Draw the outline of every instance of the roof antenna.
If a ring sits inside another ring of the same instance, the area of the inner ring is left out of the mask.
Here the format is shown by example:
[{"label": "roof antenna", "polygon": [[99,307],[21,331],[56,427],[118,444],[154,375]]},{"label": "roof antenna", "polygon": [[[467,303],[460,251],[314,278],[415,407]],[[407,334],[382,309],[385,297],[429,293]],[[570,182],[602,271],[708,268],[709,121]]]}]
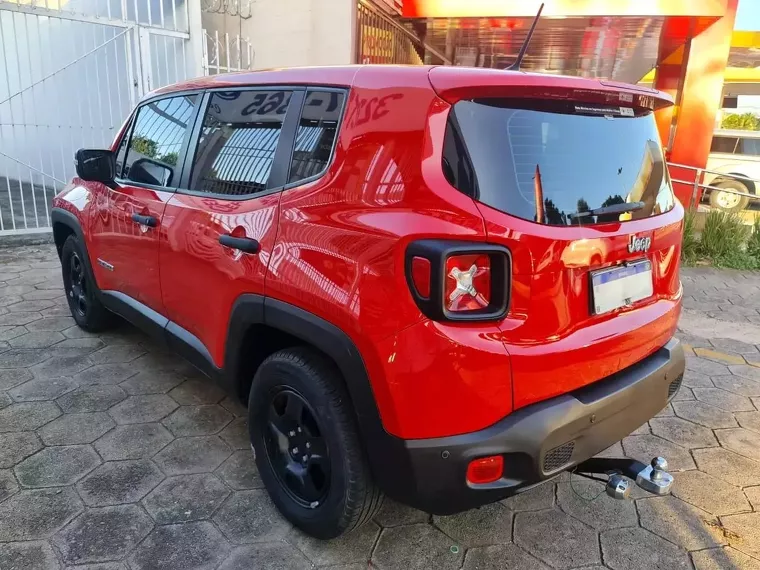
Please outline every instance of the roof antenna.
[{"label": "roof antenna", "polygon": [[512,64],[505,68],[505,70],[512,70],[519,71],[522,60],[526,52],[534,31],[544,7],[544,3],[541,4],[525,39],[518,54],[516,60]]}]

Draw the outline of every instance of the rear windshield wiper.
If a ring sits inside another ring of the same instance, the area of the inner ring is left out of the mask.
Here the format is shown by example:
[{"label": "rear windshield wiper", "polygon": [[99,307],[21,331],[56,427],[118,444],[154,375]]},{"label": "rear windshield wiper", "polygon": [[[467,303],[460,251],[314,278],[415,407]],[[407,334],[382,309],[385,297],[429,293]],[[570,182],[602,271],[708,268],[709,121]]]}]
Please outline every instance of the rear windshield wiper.
[{"label": "rear windshield wiper", "polygon": [[637,202],[615,204],[585,211],[581,211],[569,214],[569,217],[574,218],[580,218],[590,216],[595,216],[607,214],[617,214],[635,211],[643,209],[646,206],[644,202],[639,201]]}]

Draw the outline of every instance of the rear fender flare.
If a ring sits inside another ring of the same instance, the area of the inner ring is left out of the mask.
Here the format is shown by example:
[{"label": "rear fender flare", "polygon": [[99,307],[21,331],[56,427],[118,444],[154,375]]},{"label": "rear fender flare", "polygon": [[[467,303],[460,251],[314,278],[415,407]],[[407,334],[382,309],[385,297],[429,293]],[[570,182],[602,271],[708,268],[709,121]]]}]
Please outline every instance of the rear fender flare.
[{"label": "rear fender flare", "polygon": [[229,323],[224,366],[224,381],[231,393],[237,393],[244,379],[235,377],[246,347],[243,342],[246,330],[251,326],[263,324],[293,336],[318,349],[334,361],[341,373],[350,397],[363,443],[375,481],[391,496],[396,483],[403,482],[404,477],[399,477],[400,473],[411,473],[403,440],[391,435],[384,429],[363,359],[356,346],[346,333],[331,323],[309,312],[290,304],[274,299],[252,294],[244,294],[237,299],[233,306]]},{"label": "rear fender flare", "polygon": [[359,351],[349,337],[340,329],[327,321],[293,305],[274,299],[254,294],[242,294],[235,302],[231,312],[226,343],[224,367],[231,388],[236,389],[244,379],[233,377],[236,373],[247,349],[243,342],[246,330],[253,325],[265,325],[297,338],[321,351],[334,361],[342,373],[358,414],[379,416],[369,382],[368,375]]}]

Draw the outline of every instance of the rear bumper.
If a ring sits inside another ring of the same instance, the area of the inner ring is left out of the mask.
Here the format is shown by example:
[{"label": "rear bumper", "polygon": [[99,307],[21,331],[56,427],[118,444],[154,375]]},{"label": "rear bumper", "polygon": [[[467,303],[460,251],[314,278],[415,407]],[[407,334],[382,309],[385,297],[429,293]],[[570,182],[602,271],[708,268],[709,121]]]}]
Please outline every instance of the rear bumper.
[{"label": "rear bumper", "polygon": [[[399,501],[434,514],[451,514],[505,498],[553,476],[595,455],[629,434],[659,412],[676,393],[686,365],[683,350],[678,339],[671,339],[666,345],[650,356],[623,370],[584,388],[519,409],[494,425],[481,431],[450,437],[399,441],[392,456],[384,457],[384,468],[378,469],[378,461],[373,461],[376,479],[388,495]],[[473,458],[499,454],[505,457],[505,472],[501,480],[485,485],[469,485],[466,481],[467,465]]]}]

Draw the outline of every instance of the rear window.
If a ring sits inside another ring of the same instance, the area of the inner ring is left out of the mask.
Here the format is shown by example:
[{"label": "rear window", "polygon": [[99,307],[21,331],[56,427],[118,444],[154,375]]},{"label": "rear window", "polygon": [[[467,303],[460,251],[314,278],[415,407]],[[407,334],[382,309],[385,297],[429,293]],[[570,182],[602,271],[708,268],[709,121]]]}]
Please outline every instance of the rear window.
[{"label": "rear window", "polygon": [[[647,111],[580,103],[534,100],[480,99],[456,103],[450,116],[444,147],[443,169],[450,182],[459,189],[494,208],[524,219],[550,225],[574,225],[624,221],[652,216],[673,209],[674,199],[653,114]],[[596,212],[600,207],[612,212]]]}]

